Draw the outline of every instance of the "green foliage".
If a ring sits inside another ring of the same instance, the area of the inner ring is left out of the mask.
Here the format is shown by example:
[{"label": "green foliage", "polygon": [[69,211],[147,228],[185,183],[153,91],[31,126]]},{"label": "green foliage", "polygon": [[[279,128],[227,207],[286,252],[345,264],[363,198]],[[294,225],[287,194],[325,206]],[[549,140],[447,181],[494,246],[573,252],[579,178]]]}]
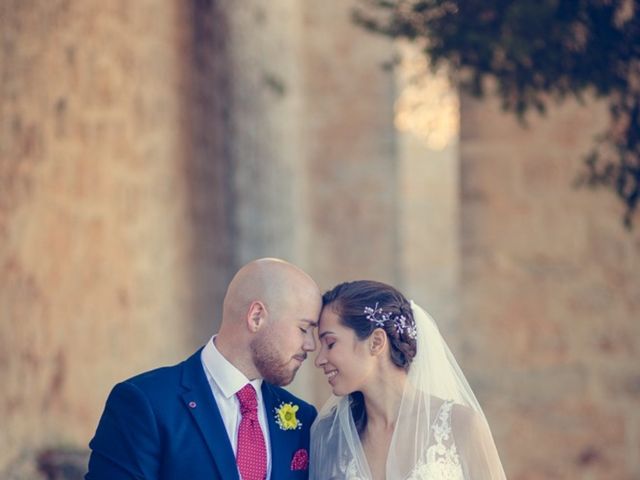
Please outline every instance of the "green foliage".
[{"label": "green foliage", "polygon": [[624,223],[629,228],[640,201],[640,0],[632,0],[363,0],[363,5],[354,12],[354,20],[367,29],[396,38],[404,38],[424,44],[424,52],[433,67],[446,63],[455,74],[455,79],[462,88],[476,96],[486,96],[486,79],[492,79],[504,109],[516,113],[522,120],[529,109],[543,113],[549,102],[558,102],[569,96],[581,100],[585,93],[606,98],[609,104],[610,122],[608,130],[595,140],[593,150],[585,161],[585,170],[578,180],[580,185],[603,186],[612,189],[625,204]]}]

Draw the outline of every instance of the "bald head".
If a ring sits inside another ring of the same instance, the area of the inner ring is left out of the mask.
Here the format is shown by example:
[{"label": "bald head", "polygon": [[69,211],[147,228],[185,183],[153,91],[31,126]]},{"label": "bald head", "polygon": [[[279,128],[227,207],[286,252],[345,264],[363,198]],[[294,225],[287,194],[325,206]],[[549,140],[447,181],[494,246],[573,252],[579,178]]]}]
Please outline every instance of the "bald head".
[{"label": "bald head", "polygon": [[230,283],[224,299],[222,325],[214,341],[216,346],[223,356],[250,379],[263,378],[276,385],[286,385],[292,381],[297,371],[309,352],[315,350],[313,330],[317,323],[322,303],[322,298],[318,287],[311,277],[294,265],[278,259],[266,258],[250,262],[239,270]]},{"label": "bald head", "polygon": [[229,285],[224,299],[223,310],[223,324],[231,322],[241,321],[246,315],[248,309],[253,302],[259,301],[263,303],[268,310],[276,312],[291,302],[305,296],[316,296],[320,299],[320,292],[317,285],[311,277],[298,267],[283,260],[272,258],[262,258],[251,262],[242,267],[233,278]]}]

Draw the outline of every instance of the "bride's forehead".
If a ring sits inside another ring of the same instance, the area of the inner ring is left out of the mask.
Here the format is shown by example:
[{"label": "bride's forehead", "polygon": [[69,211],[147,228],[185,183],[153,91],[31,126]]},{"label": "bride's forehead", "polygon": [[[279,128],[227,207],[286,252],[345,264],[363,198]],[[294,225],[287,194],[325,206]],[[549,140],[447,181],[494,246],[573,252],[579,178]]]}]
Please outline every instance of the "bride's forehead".
[{"label": "bride's forehead", "polygon": [[324,308],[321,313],[319,320],[319,326],[321,330],[323,326],[330,325],[336,325],[340,323],[340,319],[338,313],[333,310],[334,309],[328,308]]},{"label": "bride's forehead", "polygon": [[334,315],[323,320],[321,316],[321,318],[318,329],[318,335],[320,339],[328,337],[338,337],[351,336],[355,335],[355,331],[350,327],[341,322],[339,315]]},{"label": "bride's forehead", "polygon": [[338,316],[332,316],[330,317],[321,318],[318,329],[318,334],[321,338],[327,335],[334,336],[344,334],[347,329],[340,321]]}]

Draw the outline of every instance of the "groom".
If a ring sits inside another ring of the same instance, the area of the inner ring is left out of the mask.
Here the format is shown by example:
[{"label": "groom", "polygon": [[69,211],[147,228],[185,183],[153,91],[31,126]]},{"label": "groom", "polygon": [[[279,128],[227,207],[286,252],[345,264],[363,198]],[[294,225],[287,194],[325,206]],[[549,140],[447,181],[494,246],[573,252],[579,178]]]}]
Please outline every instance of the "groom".
[{"label": "groom", "polygon": [[182,363],[144,373],[116,385],[110,394],[90,447],[92,451],[86,480],[223,480],[306,479],[308,475],[309,428],[317,413],[315,408],[279,387],[290,383],[309,352],[315,350],[314,331],[321,307],[321,295],[315,282],[299,268],[278,259],[260,259],[243,266],[232,279],[225,296],[220,330],[206,345]]}]

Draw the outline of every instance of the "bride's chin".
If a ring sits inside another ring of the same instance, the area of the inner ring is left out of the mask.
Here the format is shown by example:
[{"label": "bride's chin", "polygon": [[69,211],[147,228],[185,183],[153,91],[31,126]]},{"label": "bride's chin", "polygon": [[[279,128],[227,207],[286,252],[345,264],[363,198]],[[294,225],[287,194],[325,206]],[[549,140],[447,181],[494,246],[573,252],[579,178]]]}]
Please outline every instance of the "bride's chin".
[{"label": "bride's chin", "polygon": [[332,393],[336,396],[344,396],[348,393],[345,393],[344,389],[341,389],[339,386],[331,385],[332,391]]}]

